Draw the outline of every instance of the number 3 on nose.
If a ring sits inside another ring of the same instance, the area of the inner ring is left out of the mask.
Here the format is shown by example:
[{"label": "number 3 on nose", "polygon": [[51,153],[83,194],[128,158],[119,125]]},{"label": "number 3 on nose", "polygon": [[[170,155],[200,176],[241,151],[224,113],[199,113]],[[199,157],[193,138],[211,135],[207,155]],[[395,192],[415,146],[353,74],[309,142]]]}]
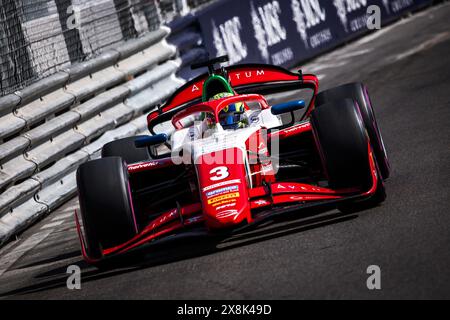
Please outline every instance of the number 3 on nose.
[{"label": "number 3 on nose", "polygon": [[227,178],[229,175],[228,168],[224,166],[220,166],[213,169],[209,172],[211,176],[210,179],[212,181],[218,181]]}]

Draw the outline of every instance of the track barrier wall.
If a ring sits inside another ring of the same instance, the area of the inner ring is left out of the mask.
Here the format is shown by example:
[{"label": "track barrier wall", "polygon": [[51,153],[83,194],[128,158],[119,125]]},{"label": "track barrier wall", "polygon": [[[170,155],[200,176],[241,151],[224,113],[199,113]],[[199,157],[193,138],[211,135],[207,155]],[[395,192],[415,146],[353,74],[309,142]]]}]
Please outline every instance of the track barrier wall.
[{"label": "track barrier wall", "polygon": [[76,195],[75,171],[81,163],[97,157],[103,145],[112,140],[140,133],[146,130],[146,114],[156,105],[162,102],[184,82],[174,76],[181,63],[179,59],[173,59],[176,53],[176,48],[165,41],[170,29],[162,27],[137,39],[127,41],[119,47],[105,51],[100,55],[88,61],[75,64],[14,93],[0,98],[0,138],[3,142],[0,147],[0,243],[4,243],[8,239],[28,226],[37,219]]}]

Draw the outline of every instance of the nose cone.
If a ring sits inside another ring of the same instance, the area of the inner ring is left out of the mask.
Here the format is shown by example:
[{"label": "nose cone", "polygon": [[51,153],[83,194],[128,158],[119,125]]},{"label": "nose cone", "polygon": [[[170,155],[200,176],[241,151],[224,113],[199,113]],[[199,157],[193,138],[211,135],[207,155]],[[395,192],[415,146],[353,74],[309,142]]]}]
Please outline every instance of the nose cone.
[{"label": "nose cone", "polygon": [[[208,227],[213,229],[226,228],[239,224],[245,220],[250,221],[250,208],[248,200],[248,195],[246,175],[246,170],[243,152],[238,148],[231,148],[218,152],[213,152],[208,154],[202,155],[200,161],[196,164],[203,208],[203,213]],[[220,159],[223,161],[216,161],[211,164],[211,159]]]}]

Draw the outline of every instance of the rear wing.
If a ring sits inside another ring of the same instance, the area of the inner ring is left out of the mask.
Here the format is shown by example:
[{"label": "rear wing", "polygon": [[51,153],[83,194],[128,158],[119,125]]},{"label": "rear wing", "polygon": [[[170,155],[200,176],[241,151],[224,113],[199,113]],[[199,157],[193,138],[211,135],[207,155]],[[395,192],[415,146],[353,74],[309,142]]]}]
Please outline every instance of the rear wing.
[{"label": "rear wing", "polygon": [[[310,114],[318,88],[318,78],[314,75],[306,74],[302,74],[301,70],[297,73],[292,72],[283,68],[277,66],[262,64],[242,64],[226,67],[231,85],[235,91],[239,94],[251,93],[264,94],[279,92],[285,90],[307,88],[312,89],[314,93],[307,110],[306,114]],[[148,127],[151,133],[154,133],[152,129],[156,124],[170,120],[175,113],[201,101],[203,89],[203,84],[208,77],[207,72],[193,79],[185,84],[173,93],[166,102],[155,111],[151,112],[147,117]]]}]

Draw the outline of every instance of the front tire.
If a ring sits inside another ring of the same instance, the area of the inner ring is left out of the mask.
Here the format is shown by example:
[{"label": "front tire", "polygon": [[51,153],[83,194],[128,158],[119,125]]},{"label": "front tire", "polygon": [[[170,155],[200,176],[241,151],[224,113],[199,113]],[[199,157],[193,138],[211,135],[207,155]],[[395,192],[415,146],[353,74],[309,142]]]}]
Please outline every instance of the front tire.
[{"label": "front tire", "polygon": [[131,196],[129,190],[128,174],[126,166],[120,157],[109,157],[90,161],[81,165],[77,171],[77,182],[79,198],[86,248],[89,257],[95,259],[102,259],[102,249],[110,248],[119,245],[132,238],[138,231],[136,221],[131,202]]},{"label": "front tire", "polygon": [[357,104],[369,136],[380,172],[383,179],[388,179],[390,172],[390,166],[383,140],[378,126],[373,108],[367,89],[362,83],[350,83],[326,90],[319,93],[316,98],[316,106],[320,107],[322,105],[331,102],[349,98],[357,102]]},{"label": "front tire", "polygon": [[[360,116],[357,106],[353,100],[348,99],[327,103],[316,109],[312,112],[311,121],[314,135],[326,173],[329,182],[329,186],[334,189],[359,188],[364,191],[368,190],[372,185],[372,178],[369,159],[369,141],[364,124]],[[352,210],[359,210],[376,205],[385,199],[384,186],[380,178],[375,194],[369,198],[361,201],[352,201],[344,203],[337,208],[346,213]]]}]

